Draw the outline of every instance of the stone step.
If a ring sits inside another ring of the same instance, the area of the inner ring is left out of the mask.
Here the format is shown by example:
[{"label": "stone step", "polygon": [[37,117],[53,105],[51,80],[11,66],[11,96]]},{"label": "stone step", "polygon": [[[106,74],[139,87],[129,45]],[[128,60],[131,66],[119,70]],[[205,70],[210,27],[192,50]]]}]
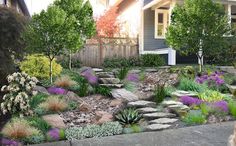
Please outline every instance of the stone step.
[{"label": "stone step", "polygon": [[95,72],[103,72],[103,69],[99,68],[93,68],[91,69]]},{"label": "stone step", "polygon": [[178,101],[170,100],[166,100],[162,102],[161,105],[164,105],[162,106],[167,107],[173,105],[183,105],[183,103]]},{"label": "stone step", "polygon": [[138,100],[138,96],[131,92],[123,88],[124,89],[114,89],[111,91],[112,97],[116,98],[114,99],[119,99],[123,100],[131,102],[129,101],[137,101]]},{"label": "stone step", "polygon": [[137,111],[142,114],[151,113],[158,112],[162,111],[159,109],[150,107],[146,107],[144,108],[138,108]]},{"label": "stone step", "polygon": [[152,113],[144,114],[143,115],[144,118],[152,120],[154,119],[161,118],[172,118],[176,117],[176,115],[171,113],[157,112],[156,113]]},{"label": "stone step", "polygon": [[157,131],[167,129],[171,127],[171,125],[165,124],[152,124],[145,127],[146,132],[147,131]]},{"label": "stone step", "polygon": [[187,96],[196,97],[198,96],[197,93],[192,92],[188,91],[176,90],[178,91],[176,91],[172,93],[171,94],[172,97],[177,98],[175,97],[179,98],[183,96]]},{"label": "stone step", "polygon": [[147,123],[152,124],[169,124],[174,123],[178,121],[178,119],[172,118],[160,118],[158,119],[152,120]]},{"label": "stone step", "polygon": [[98,78],[115,78],[114,73],[112,72],[97,72],[96,75]]},{"label": "stone step", "polygon": [[154,102],[142,100],[139,100],[134,102],[130,102],[126,105],[129,107],[141,108],[148,107],[156,107],[156,103]]},{"label": "stone step", "polygon": [[113,88],[121,88],[125,85],[123,84],[99,84],[102,86]]},{"label": "stone step", "polygon": [[99,78],[98,81],[99,83],[104,84],[120,84],[120,79],[116,78]]}]

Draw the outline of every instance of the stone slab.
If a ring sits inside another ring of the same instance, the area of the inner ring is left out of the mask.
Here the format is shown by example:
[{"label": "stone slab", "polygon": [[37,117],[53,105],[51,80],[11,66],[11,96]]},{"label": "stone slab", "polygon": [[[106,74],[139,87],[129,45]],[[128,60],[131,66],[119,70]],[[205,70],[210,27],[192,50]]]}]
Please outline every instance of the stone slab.
[{"label": "stone slab", "polygon": [[113,89],[111,92],[113,98],[118,99],[124,100],[127,101],[134,101],[138,100],[138,96],[131,92],[125,89]]},{"label": "stone slab", "polygon": [[178,121],[178,119],[172,118],[158,118],[160,119],[156,119],[148,122],[148,123],[153,124],[167,124],[174,123]]},{"label": "stone slab", "polygon": [[134,107],[138,108],[149,107],[156,107],[156,103],[154,102],[142,100],[137,100],[139,101],[130,102],[126,105],[129,107]]},{"label": "stone slab", "polygon": [[171,113],[157,112],[155,113],[153,113],[143,114],[143,117],[147,119],[151,119],[164,118],[171,118],[176,117],[176,115]]}]

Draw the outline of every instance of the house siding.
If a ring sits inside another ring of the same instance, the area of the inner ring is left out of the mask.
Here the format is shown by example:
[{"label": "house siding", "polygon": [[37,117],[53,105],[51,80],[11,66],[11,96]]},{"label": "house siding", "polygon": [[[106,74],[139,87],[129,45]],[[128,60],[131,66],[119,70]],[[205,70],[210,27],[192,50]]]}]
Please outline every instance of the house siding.
[{"label": "house siding", "polygon": [[148,9],[144,11],[144,23],[143,21],[144,25],[144,51],[150,51],[159,49],[163,48],[167,48],[167,45],[165,43],[165,39],[156,39],[154,38],[155,26],[154,28],[155,22],[155,11],[151,10],[152,9]]}]

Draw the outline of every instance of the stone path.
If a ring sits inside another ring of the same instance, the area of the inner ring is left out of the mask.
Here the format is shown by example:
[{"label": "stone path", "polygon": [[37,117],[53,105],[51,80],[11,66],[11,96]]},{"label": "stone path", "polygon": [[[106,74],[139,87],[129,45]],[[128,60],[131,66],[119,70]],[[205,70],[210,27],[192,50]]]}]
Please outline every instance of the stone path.
[{"label": "stone path", "polygon": [[99,79],[98,80],[100,85],[109,87],[114,88],[119,88],[123,87],[123,85],[119,79],[115,77],[114,73],[112,72],[105,72],[100,70],[98,73],[98,71],[96,72],[95,70],[96,75]]},{"label": "stone path", "polygon": [[[157,106],[155,102],[148,101],[142,100],[137,100],[139,101],[129,102],[127,105],[128,107],[132,107],[136,108],[139,113],[143,114],[143,118],[147,121],[148,125],[143,128],[147,131],[154,131],[163,130],[171,127],[172,125],[173,124],[179,120],[175,118],[178,115],[171,113],[167,112],[157,108]],[[171,105],[176,105],[172,103]]]}]

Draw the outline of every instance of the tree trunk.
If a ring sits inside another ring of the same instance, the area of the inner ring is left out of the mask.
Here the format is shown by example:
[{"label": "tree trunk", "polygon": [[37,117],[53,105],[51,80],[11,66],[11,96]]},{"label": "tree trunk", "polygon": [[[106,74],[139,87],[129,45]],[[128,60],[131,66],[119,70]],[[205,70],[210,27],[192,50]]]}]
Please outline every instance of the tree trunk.
[{"label": "tree trunk", "polygon": [[72,53],[70,49],[69,54],[69,69],[72,70]]},{"label": "tree trunk", "polygon": [[50,59],[50,73],[49,71],[50,79],[50,80],[51,85],[53,81],[52,76],[52,69],[53,71],[52,63],[53,59]]}]

